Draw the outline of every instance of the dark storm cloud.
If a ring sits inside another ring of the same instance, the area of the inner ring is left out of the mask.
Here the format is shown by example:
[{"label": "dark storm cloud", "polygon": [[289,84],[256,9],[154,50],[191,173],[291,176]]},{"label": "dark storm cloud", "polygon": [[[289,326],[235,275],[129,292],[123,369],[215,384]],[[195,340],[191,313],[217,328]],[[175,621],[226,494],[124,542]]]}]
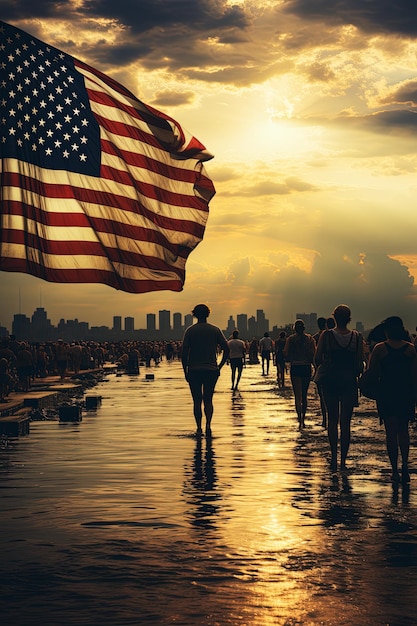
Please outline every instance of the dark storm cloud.
[{"label": "dark storm cloud", "polygon": [[[335,24],[352,25],[369,34],[395,34],[413,37],[417,36],[417,4],[416,0],[356,0],[335,0],[329,4],[329,0],[289,0],[286,5],[285,10],[296,15],[305,20],[311,20],[323,24]],[[326,31],[326,26],[321,27]]]},{"label": "dark storm cloud", "polygon": [[[95,43],[91,48],[86,44],[82,49],[82,55],[105,68],[109,64],[128,64],[139,59],[147,69],[167,67],[175,70],[190,67],[201,67],[214,61],[204,46],[208,39],[215,39],[220,43],[234,44],[243,40],[243,34],[249,23],[242,7],[228,5],[225,0],[142,0],[138,3],[127,0],[89,0],[79,5],[69,1],[39,0],[35,3],[28,0],[1,0],[2,19],[15,23],[21,20],[52,19],[71,20],[75,29],[80,27],[102,33],[102,40]],[[72,46],[60,41],[55,44],[75,56],[80,56]],[[35,23],[28,31],[36,36],[40,36],[37,27]],[[112,42],[109,46],[110,34]]]},{"label": "dark storm cloud", "polygon": [[167,0],[141,0],[139,4],[128,0],[87,0],[83,5],[81,10],[85,15],[93,17],[99,15],[106,18],[116,19],[122,24],[129,25],[133,33],[140,34],[155,28],[162,30],[180,26],[184,29],[184,34],[196,32],[221,36],[230,29],[243,28],[247,27],[247,21],[243,10],[236,6],[227,5],[224,0]]},{"label": "dark storm cloud", "polygon": [[385,99],[384,102],[387,103],[405,104],[417,106],[417,80],[412,80],[404,83],[397,89],[390,94],[390,96]]},{"label": "dark storm cloud", "polygon": [[[417,129],[417,111],[411,110],[392,110],[390,111],[383,111],[369,115],[358,117],[351,117],[343,118],[343,123],[351,126],[378,133],[409,136],[410,133],[415,134]],[[342,121],[342,118],[338,118],[338,122]]]},{"label": "dark storm cloud", "polygon": [[179,106],[188,105],[193,103],[195,99],[195,95],[194,92],[188,91],[181,92],[163,91],[155,94],[155,98],[149,103],[158,107]]}]

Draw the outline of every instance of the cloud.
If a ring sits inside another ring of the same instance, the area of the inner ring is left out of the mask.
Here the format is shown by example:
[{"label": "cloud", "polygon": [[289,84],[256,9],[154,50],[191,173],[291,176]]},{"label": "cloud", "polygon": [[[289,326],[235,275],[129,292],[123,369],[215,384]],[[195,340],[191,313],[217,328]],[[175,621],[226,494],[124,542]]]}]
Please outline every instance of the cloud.
[{"label": "cloud", "polygon": [[398,0],[394,2],[390,0],[336,0],[329,5],[328,0],[289,0],[285,6],[285,11],[296,15],[305,20],[310,20],[321,24],[321,29],[326,24],[352,25],[366,33],[375,34],[398,34],[413,37],[417,36],[417,3],[413,0]]},{"label": "cloud", "polygon": [[166,107],[171,107],[187,105],[193,104],[196,97],[196,93],[189,91],[178,92],[172,91],[163,91],[155,93],[155,98],[149,103],[155,106]]},{"label": "cloud", "polygon": [[411,106],[417,106],[417,80],[407,80],[391,89],[389,93],[383,98],[382,102],[390,104],[405,104]]}]

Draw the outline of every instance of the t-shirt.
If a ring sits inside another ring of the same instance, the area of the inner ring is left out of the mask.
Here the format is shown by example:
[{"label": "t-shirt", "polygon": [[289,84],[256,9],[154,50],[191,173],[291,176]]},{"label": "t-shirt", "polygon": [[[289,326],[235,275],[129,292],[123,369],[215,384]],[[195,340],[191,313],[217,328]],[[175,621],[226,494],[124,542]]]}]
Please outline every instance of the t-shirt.
[{"label": "t-shirt", "polygon": [[238,358],[243,358],[245,354],[246,350],[246,348],[245,344],[242,340],[236,339],[232,339],[228,341],[228,343],[230,350],[229,359]]},{"label": "t-shirt", "polygon": [[210,371],[217,370],[217,350],[219,345],[223,350],[228,349],[228,343],[223,333],[218,327],[206,322],[201,322],[190,326],[185,332],[183,340],[183,353],[188,352],[188,359],[187,364],[189,371],[194,370],[206,370]]}]

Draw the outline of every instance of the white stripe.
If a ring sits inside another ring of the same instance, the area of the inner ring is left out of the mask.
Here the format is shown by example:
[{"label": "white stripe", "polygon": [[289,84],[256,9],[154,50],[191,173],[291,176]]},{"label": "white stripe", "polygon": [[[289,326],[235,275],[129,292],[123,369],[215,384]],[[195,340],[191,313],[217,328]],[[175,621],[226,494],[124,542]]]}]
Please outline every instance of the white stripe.
[{"label": "white stripe", "polygon": [[52,242],[91,242],[100,243],[105,249],[110,248],[126,251],[156,258],[163,259],[172,265],[181,269],[185,267],[185,261],[182,257],[178,257],[162,245],[144,240],[137,240],[106,232],[99,232],[89,228],[47,226],[30,219],[25,219],[20,216],[3,215],[2,220],[2,228],[3,232],[10,229],[29,233],[35,235]]},{"label": "white stripe", "polygon": [[[41,182],[63,186],[77,187],[108,194],[109,200],[113,194],[122,196],[134,201],[138,201],[155,214],[175,219],[185,220],[199,224],[205,225],[208,217],[207,211],[174,205],[150,198],[141,194],[133,187],[110,180],[98,178],[60,170],[49,170],[24,162],[13,159],[2,159],[4,172],[9,172],[31,177]],[[56,212],[62,212],[60,205],[68,200],[59,198],[50,198],[56,205]],[[23,192],[21,198],[14,198],[18,200],[26,197],[31,205],[32,192]],[[111,205],[106,205],[111,213],[117,208]],[[89,203],[82,203],[85,207]]]},{"label": "white stripe", "polygon": [[10,258],[28,260],[39,264],[49,269],[74,270],[104,270],[112,273],[116,273],[122,277],[137,280],[151,280],[164,281],[171,278],[178,281],[178,273],[165,270],[152,270],[145,267],[139,267],[117,263],[112,263],[104,257],[100,257],[87,255],[72,256],[64,255],[52,255],[43,253],[36,249],[19,244],[2,244],[2,258]]}]

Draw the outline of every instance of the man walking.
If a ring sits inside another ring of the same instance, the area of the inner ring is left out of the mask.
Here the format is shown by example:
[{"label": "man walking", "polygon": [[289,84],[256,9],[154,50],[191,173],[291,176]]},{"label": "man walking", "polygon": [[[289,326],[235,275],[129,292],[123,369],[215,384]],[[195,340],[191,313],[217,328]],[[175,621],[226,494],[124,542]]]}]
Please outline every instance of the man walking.
[{"label": "man walking", "polygon": [[[203,406],[206,419],[206,436],[211,436],[211,422],[213,414],[213,397],[216,384],[221,370],[229,357],[229,347],[225,336],[218,327],[208,323],[207,319],[210,314],[210,308],[204,304],[197,304],[192,311],[198,322],[187,328],[184,335],[182,350],[182,363],[185,377],[189,385],[193,401],[193,408],[197,429],[197,435],[202,436],[202,424]],[[216,363],[219,346],[223,353],[220,363]]]}]

